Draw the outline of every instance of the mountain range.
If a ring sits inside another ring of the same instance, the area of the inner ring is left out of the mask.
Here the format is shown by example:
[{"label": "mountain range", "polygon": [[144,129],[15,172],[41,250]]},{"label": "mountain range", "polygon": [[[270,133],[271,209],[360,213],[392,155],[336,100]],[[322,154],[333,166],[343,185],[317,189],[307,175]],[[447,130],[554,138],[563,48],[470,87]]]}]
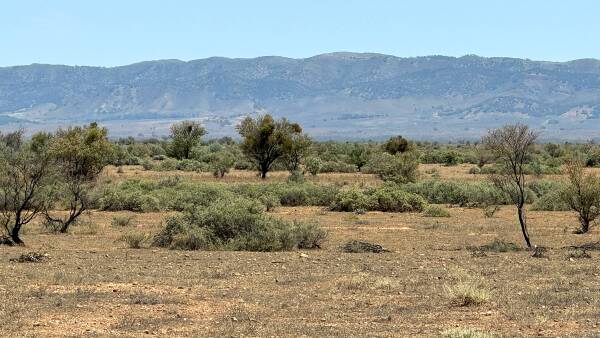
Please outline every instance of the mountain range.
[{"label": "mountain range", "polygon": [[512,58],[468,56],[459,57],[435,56],[404,58],[381,54],[340,52],[299,59],[272,56],[244,59],[216,57],[190,61],[168,60],[150,61],[112,68],[37,64],[0,68],[0,130],[22,127],[30,131],[95,121],[109,127],[112,136],[148,137],[165,135],[171,122],[186,119],[199,119],[206,125],[210,137],[235,134],[235,126],[243,116],[267,112],[301,123],[308,133],[318,138],[343,139],[376,139],[398,134],[421,139],[476,139],[488,129],[507,123],[522,122],[542,131],[543,138],[582,140],[600,138],[600,60],[584,59],[566,62],[551,62]]}]

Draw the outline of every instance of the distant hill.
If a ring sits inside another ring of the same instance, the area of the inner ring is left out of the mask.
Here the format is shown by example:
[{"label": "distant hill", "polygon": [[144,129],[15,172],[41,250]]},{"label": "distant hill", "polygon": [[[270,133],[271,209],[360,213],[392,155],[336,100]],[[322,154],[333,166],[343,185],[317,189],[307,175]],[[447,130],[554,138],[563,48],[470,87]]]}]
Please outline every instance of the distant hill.
[{"label": "distant hill", "polygon": [[263,57],[248,59],[211,58],[185,62],[177,60],[151,61],[113,68],[47,65],[38,64],[0,68],[0,130],[23,126],[30,130],[47,129],[69,124],[96,120],[110,127],[113,135],[151,136],[164,134],[168,125],[177,119],[202,118],[212,137],[234,133],[234,126],[244,115],[266,111],[298,121],[314,136],[324,138],[379,138],[399,133],[418,138],[475,138],[487,129],[507,122],[522,121],[544,131],[545,138],[580,139],[600,137],[600,60],[586,59],[560,63],[508,58],[487,58],[475,56],[454,57],[436,56],[405,58],[379,54],[333,53],[302,59],[278,57]]}]

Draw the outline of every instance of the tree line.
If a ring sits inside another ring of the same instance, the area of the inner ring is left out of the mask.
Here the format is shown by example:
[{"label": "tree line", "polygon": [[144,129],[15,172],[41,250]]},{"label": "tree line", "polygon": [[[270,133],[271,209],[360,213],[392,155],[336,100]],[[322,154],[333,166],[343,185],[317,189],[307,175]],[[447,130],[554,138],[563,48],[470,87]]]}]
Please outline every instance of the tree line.
[{"label": "tree line", "polygon": [[[40,132],[25,140],[22,130],[0,135],[0,219],[5,234],[4,241],[21,245],[20,230],[39,215],[48,226],[59,232],[67,232],[80,215],[94,205],[91,192],[98,181],[99,175],[107,164],[125,165],[129,150],[137,145],[154,146],[154,162],[168,163],[163,154],[185,164],[193,158],[209,158],[211,170],[216,177],[222,177],[233,167],[245,162],[241,169],[254,169],[263,180],[274,169],[288,169],[292,181],[302,180],[305,173],[316,175],[328,165],[331,171],[344,171],[349,165],[357,171],[375,174],[385,181],[400,185],[419,180],[418,164],[435,162],[451,165],[467,161],[474,164],[473,173],[489,173],[490,181],[511,200],[516,207],[520,228],[527,246],[532,248],[525,209],[527,198],[527,181],[531,174],[547,171],[566,174],[569,184],[560,193],[560,198],[579,215],[580,227],[579,232],[586,233],[600,213],[600,180],[597,175],[586,172],[585,167],[599,164],[596,145],[558,145],[550,142],[542,146],[536,143],[539,134],[520,124],[506,126],[491,131],[477,143],[465,142],[455,145],[411,141],[401,136],[394,136],[383,142],[316,142],[304,133],[301,126],[284,118],[277,119],[267,114],[254,117],[247,117],[236,127],[242,141],[225,138],[209,144],[207,153],[202,145],[206,131],[200,122],[182,121],[171,126],[169,138],[163,142],[139,142],[129,139],[112,142],[108,139],[108,131],[95,123],[61,129],[53,133]],[[53,211],[58,207],[67,210],[66,214]]]}]

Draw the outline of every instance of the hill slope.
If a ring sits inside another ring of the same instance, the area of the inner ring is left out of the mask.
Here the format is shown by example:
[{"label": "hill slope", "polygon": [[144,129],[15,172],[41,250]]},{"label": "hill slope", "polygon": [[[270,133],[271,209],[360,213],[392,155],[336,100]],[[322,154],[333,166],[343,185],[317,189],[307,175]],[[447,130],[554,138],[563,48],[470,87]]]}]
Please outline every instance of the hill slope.
[{"label": "hill slope", "polygon": [[589,59],[560,63],[507,58],[489,58],[466,56],[458,58],[441,56],[406,58],[378,54],[332,53],[301,59],[277,57],[262,57],[251,59],[210,58],[186,62],[175,60],[152,61],[111,68],[46,65],[34,65],[0,68],[0,127],[5,129],[23,125],[31,130],[96,120],[110,126],[117,135],[161,135],[172,121],[184,118],[201,118],[207,125],[212,136],[233,133],[235,124],[244,114],[266,111],[298,121],[315,136],[338,138],[368,138],[400,133],[423,138],[476,137],[488,128],[507,122],[519,120],[548,131],[546,136],[556,138],[587,138],[600,136],[600,61]]}]

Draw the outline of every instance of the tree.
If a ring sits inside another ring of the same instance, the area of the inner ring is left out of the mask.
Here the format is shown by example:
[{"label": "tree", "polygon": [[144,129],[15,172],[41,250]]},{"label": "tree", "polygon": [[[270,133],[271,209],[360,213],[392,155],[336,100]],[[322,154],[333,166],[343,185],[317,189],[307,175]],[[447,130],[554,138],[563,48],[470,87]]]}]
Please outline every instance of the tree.
[{"label": "tree", "polygon": [[113,148],[107,137],[107,130],[98,126],[95,122],[86,126],[71,127],[67,129],[59,129],[55,135],[49,149],[52,158],[56,165],[57,171],[57,191],[62,195],[69,212],[67,218],[52,217],[48,211],[45,212],[46,220],[56,226],[61,233],[66,233],[68,229],[84,211],[88,209],[93,202],[90,193],[99,175],[110,159]]},{"label": "tree", "polygon": [[351,150],[349,155],[350,159],[350,163],[351,163],[356,166],[359,172],[361,171],[362,167],[366,164],[367,164],[370,154],[366,146],[356,143]]},{"label": "tree", "polygon": [[254,162],[258,169],[262,179],[266,178],[267,173],[275,161],[285,154],[285,150],[284,145],[293,137],[302,133],[302,128],[296,123],[291,123],[285,118],[275,120],[271,115],[267,114],[255,117],[247,117],[238,125],[237,130],[243,138],[243,140],[240,146],[245,155]]},{"label": "tree", "polygon": [[403,153],[410,150],[410,144],[407,139],[406,139],[400,135],[389,138],[383,145],[383,147],[384,151],[390,154],[394,155],[398,153]]},{"label": "tree", "polygon": [[308,155],[312,142],[311,138],[307,135],[302,133],[293,133],[288,137],[284,138],[284,141],[282,146],[283,150],[283,159],[285,163],[287,168],[291,173],[298,172],[300,168],[300,165],[304,158]]},{"label": "tree", "polygon": [[49,203],[45,190],[49,185],[49,179],[52,168],[48,149],[51,137],[48,133],[36,133],[29,142],[22,142],[23,130],[0,136],[0,222],[6,234],[14,244],[23,244],[19,234],[22,228],[30,222],[39,214],[46,210]]},{"label": "tree", "polygon": [[502,127],[491,131],[483,138],[483,142],[495,157],[501,168],[500,173],[490,176],[491,180],[495,186],[506,194],[516,206],[519,221],[523,236],[528,247],[531,248],[531,244],[527,228],[525,212],[524,207],[526,199],[526,185],[525,166],[529,160],[531,155],[533,146],[539,134],[530,130],[526,125],[520,124],[514,125],[506,125]]},{"label": "tree", "polygon": [[206,131],[199,122],[189,121],[181,121],[170,126],[171,136],[170,134],[171,141],[169,149],[170,151],[170,155],[178,159],[189,159],[193,147],[197,146],[200,142],[202,137],[206,134]]},{"label": "tree", "polygon": [[590,225],[596,218],[600,216],[600,178],[598,175],[591,173],[586,174],[584,170],[585,164],[582,160],[575,158],[567,162],[565,168],[565,172],[569,179],[569,184],[561,193],[561,198],[572,210],[577,212],[581,226],[577,233],[583,234],[588,232]]}]

